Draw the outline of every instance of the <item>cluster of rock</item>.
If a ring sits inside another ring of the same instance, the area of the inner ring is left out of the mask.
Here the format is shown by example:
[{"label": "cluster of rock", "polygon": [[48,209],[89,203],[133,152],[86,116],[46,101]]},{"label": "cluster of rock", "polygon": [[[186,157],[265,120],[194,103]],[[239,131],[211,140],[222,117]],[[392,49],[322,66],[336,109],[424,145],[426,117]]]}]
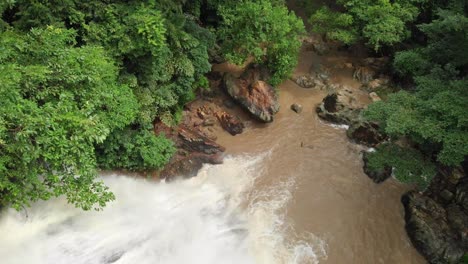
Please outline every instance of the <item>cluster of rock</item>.
[{"label": "cluster of rock", "polygon": [[265,122],[272,122],[274,115],[278,112],[280,107],[277,94],[274,88],[265,81],[269,79],[269,74],[265,67],[255,65],[246,69],[242,75],[238,77],[230,73],[225,74],[223,81],[226,92],[238,103],[253,116],[260,121]]},{"label": "cluster of rock", "polygon": [[[451,263],[458,263],[463,256],[468,253],[468,179],[463,169],[449,171],[439,168],[439,173],[425,192],[411,191],[403,196],[402,200],[405,210],[406,230],[411,240],[420,253],[424,255],[429,262],[434,264]],[[348,137],[357,143],[373,147],[386,140],[385,136],[378,131],[378,124],[364,121],[360,116],[362,111],[366,106],[362,104],[353,91],[346,89],[338,89],[325,97],[316,110],[319,117],[327,121],[339,124],[345,124],[349,126],[347,133]],[[381,59],[367,59],[362,65],[355,67],[353,78],[362,83],[362,90],[368,90],[370,99],[375,102],[381,100],[374,91],[390,85],[389,78],[378,74],[387,62],[387,58]],[[368,153],[364,151],[363,156],[364,165],[363,170],[374,182],[380,183],[392,176],[392,168],[388,166],[383,168],[379,172],[368,168]]]},{"label": "cluster of rock", "polygon": [[308,74],[298,76],[293,78],[292,80],[299,86],[303,88],[312,89],[312,88],[320,90],[324,90],[329,84],[330,73],[329,70],[322,65],[317,65],[316,67],[312,67],[312,68]]},{"label": "cluster of rock", "polygon": [[373,147],[386,139],[384,135],[379,132],[378,124],[372,122],[364,121],[360,114],[364,108],[366,106],[356,98],[354,96],[352,91],[345,89],[330,94],[325,97],[321,103],[317,106],[316,111],[319,117],[327,121],[338,124],[343,124],[348,125],[347,136],[357,143]]},{"label": "cluster of rock", "polygon": [[[229,99],[222,100],[220,94],[204,94],[205,98],[201,100],[197,100],[185,106],[183,114],[183,122],[178,126],[170,127],[159,121],[154,124],[155,134],[163,133],[175,142],[177,151],[167,166],[158,174],[159,178],[170,180],[177,176],[190,177],[195,176],[204,163],[215,164],[222,163],[224,148],[215,142],[217,138],[215,132],[217,126],[221,127],[233,136],[244,132],[245,125],[238,116],[228,113],[222,107],[232,108],[236,105]],[[218,73],[209,73],[210,85],[216,88],[222,86],[230,97],[257,119],[263,122],[272,122],[274,114],[278,113],[279,107],[278,98],[275,89],[264,80],[269,80],[269,73],[264,67],[252,66],[246,69],[240,77],[236,77],[234,74],[228,73],[223,76]]]},{"label": "cluster of rock", "polygon": [[404,195],[402,199],[405,209],[406,230],[414,245],[426,258],[431,263],[458,263],[463,256],[468,253],[468,179],[462,169],[456,169],[450,172],[444,172],[442,168],[428,190],[423,193],[413,191]]}]

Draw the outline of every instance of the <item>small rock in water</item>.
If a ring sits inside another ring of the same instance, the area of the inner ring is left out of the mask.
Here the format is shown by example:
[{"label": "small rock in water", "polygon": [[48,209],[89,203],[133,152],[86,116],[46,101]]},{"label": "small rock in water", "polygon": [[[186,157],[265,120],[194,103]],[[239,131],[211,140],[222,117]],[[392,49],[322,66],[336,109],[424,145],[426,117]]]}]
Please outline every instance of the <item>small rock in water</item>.
[{"label": "small rock in water", "polygon": [[302,105],[295,103],[291,105],[291,110],[292,110],[297,113],[298,113],[298,114],[302,112],[303,108]]}]

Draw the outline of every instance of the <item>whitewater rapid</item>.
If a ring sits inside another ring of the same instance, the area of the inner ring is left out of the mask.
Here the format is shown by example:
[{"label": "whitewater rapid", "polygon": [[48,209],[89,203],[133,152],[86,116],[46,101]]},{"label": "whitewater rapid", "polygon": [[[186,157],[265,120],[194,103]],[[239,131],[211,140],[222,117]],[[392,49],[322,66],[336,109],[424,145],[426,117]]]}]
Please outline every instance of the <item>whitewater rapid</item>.
[{"label": "whitewater rapid", "polygon": [[295,263],[300,264],[317,263],[326,256],[324,242],[311,234],[294,234],[294,229],[287,220],[285,207],[291,200],[295,183],[293,177],[272,186],[255,187],[256,182],[262,175],[262,160],[269,158],[267,154],[255,157],[230,157],[222,165],[205,165],[197,176],[188,180],[178,180],[170,183],[156,182],[119,175],[104,176],[103,179],[115,194],[117,199],[100,212],[84,212],[69,206],[63,198],[37,203],[25,211],[6,210],[0,216],[0,256],[2,264],[41,264],[62,263],[73,264],[116,263],[206,264],[254,264]]}]

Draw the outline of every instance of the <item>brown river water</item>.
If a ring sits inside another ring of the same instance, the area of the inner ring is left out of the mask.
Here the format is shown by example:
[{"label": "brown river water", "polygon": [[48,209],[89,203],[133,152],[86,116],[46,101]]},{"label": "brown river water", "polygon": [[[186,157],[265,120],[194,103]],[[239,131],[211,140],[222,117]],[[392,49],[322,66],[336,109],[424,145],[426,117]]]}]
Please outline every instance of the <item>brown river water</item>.
[{"label": "brown river water", "polygon": [[[249,129],[242,134],[233,137],[226,133],[219,132],[218,142],[227,148],[227,153],[233,155],[270,153],[269,158],[264,160],[262,174],[255,182],[255,189],[267,189],[279,182],[285,182],[293,178],[293,185],[289,202],[283,208],[288,224],[292,226],[289,230],[289,236],[298,239],[304,239],[304,234],[313,234],[324,242],[325,253],[319,258],[319,263],[409,263],[426,263],[413,247],[404,229],[404,211],[399,197],[410,188],[392,179],[380,184],[373,183],[364,173],[362,169],[361,147],[350,142],[346,136],[344,128],[327,124],[319,119],[315,112],[316,106],[327,93],[318,90],[301,88],[289,79],[279,86],[281,108],[272,124],[251,124]],[[294,75],[306,74],[313,64],[321,63],[331,67],[342,59],[339,55],[320,58],[311,52],[303,51]],[[351,70],[343,69],[333,71],[333,81],[352,87],[355,93],[359,93],[358,85],[351,77]],[[300,103],[304,108],[302,113],[297,114],[288,107],[294,103]],[[233,69],[217,66],[219,71],[233,71]]]}]

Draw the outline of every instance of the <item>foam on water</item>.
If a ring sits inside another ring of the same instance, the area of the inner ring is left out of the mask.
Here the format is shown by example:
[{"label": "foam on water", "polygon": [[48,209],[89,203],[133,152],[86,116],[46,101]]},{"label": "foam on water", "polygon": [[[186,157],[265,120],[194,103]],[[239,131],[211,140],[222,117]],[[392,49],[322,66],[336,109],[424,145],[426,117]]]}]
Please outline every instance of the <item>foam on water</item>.
[{"label": "foam on water", "polygon": [[302,238],[295,238],[293,229],[287,225],[284,208],[291,198],[291,191],[294,186],[294,178],[261,191],[253,188],[257,177],[261,174],[261,161],[264,157],[247,157],[227,158],[223,164],[205,166],[195,178],[167,183],[156,183],[145,180],[116,175],[103,177],[116,196],[116,201],[107,206],[103,212],[84,212],[70,207],[62,198],[36,204],[26,212],[4,211],[0,217],[0,250],[1,262],[5,264],[96,263],[118,263],[205,264],[263,263],[267,264],[280,263],[317,263],[325,254],[324,243],[309,233]]}]

